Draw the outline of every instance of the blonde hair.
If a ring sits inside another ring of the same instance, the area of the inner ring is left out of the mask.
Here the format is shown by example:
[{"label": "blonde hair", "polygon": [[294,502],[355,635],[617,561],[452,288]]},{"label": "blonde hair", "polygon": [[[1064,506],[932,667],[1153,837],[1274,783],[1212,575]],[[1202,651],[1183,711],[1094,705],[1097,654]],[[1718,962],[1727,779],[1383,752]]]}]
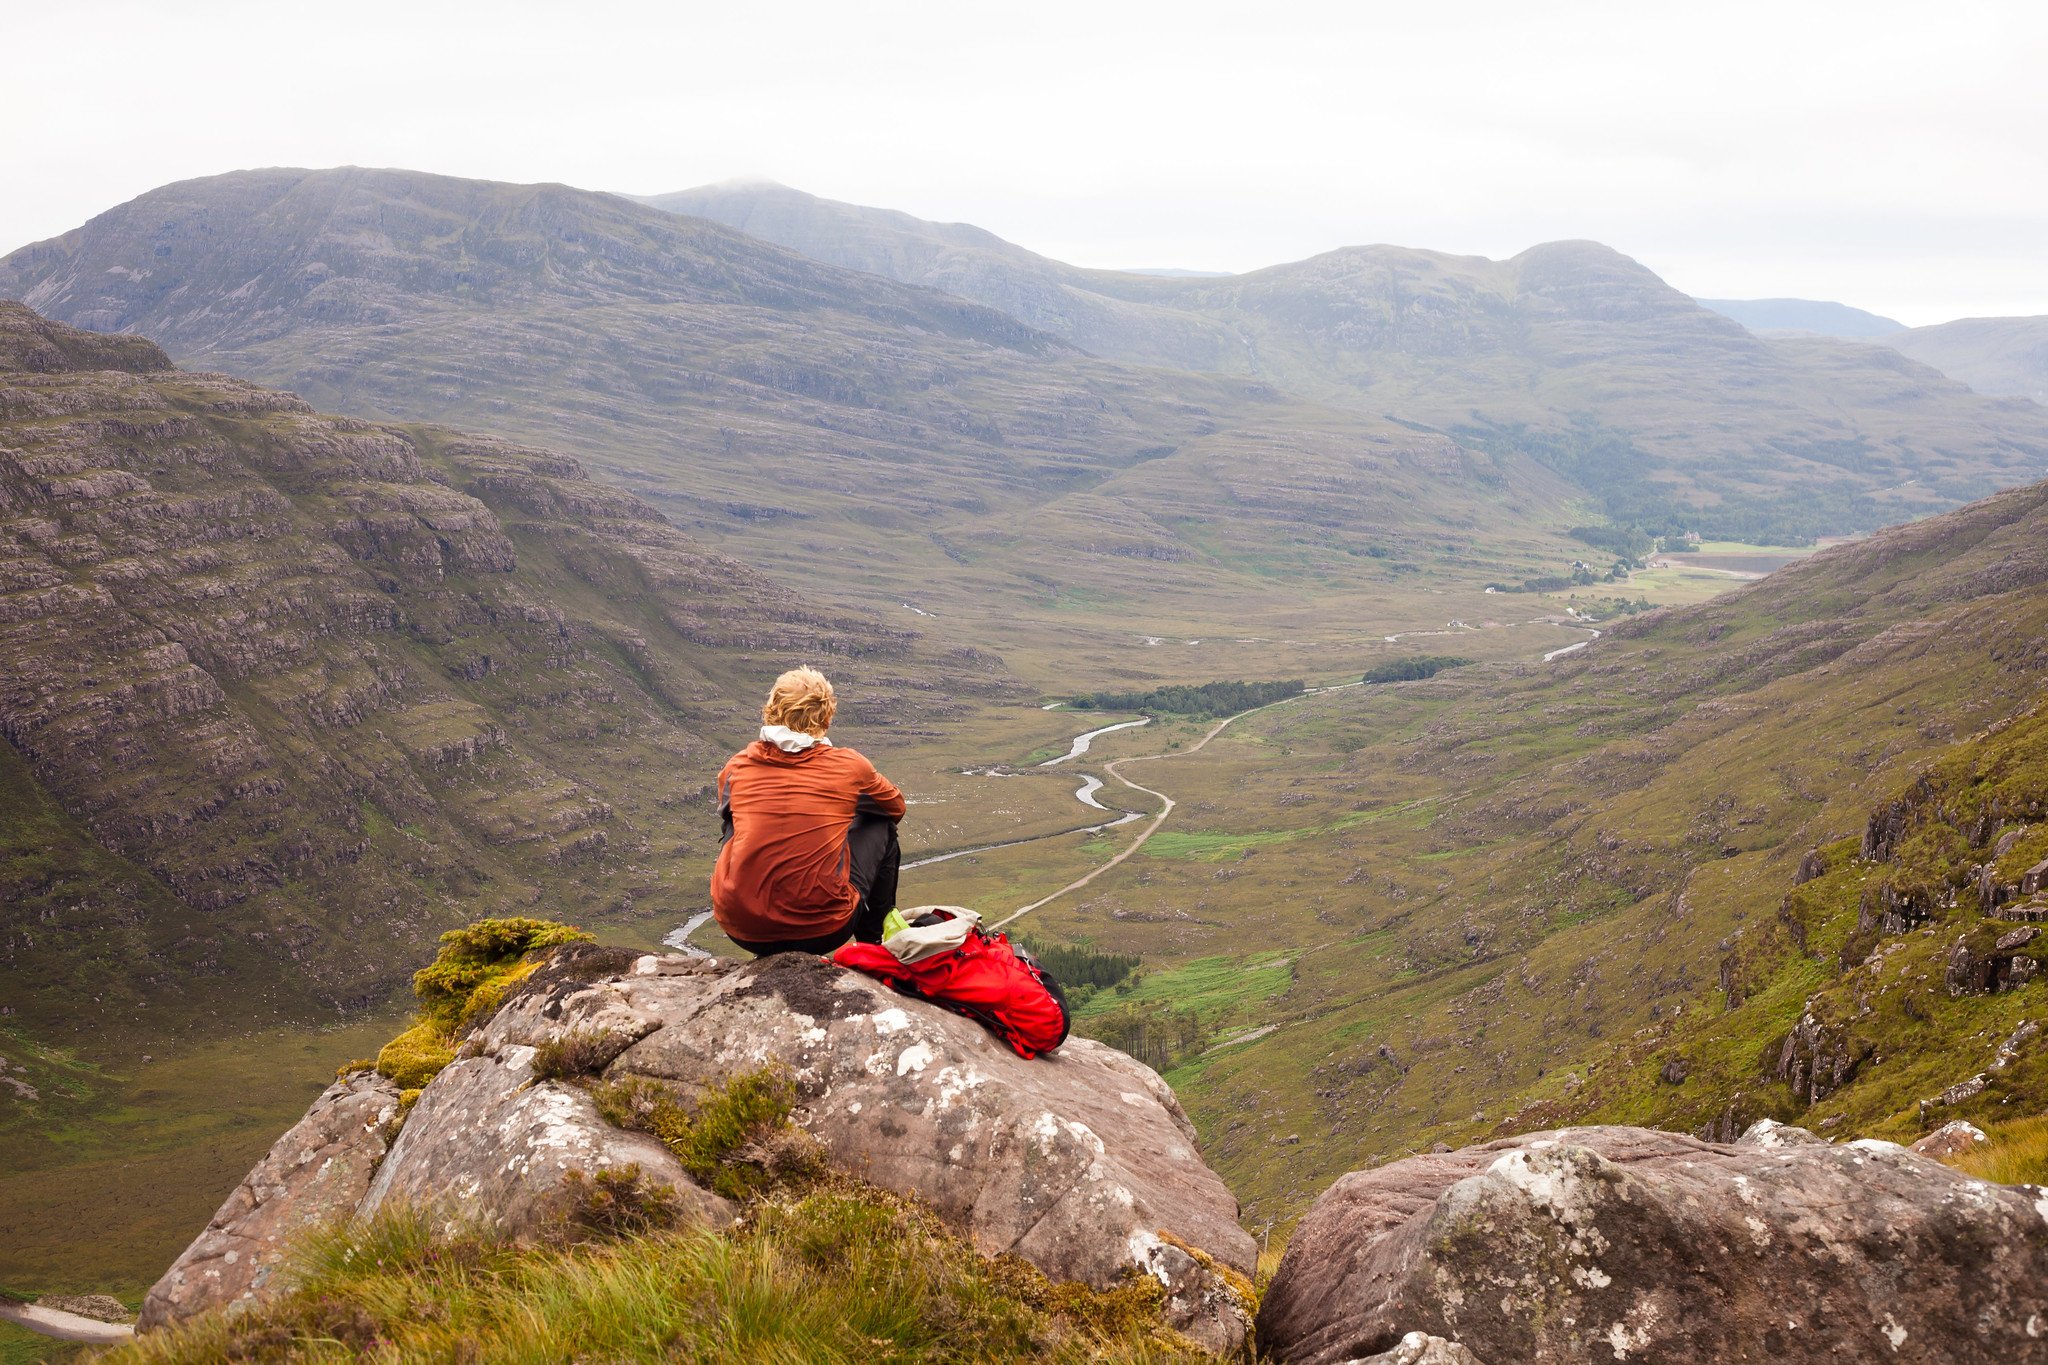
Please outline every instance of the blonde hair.
[{"label": "blonde hair", "polygon": [[786,671],[777,678],[762,711],[763,725],[783,725],[792,730],[822,737],[828,730],[836,713],[836,695],[832,684],[822,672],[806,666]]}]

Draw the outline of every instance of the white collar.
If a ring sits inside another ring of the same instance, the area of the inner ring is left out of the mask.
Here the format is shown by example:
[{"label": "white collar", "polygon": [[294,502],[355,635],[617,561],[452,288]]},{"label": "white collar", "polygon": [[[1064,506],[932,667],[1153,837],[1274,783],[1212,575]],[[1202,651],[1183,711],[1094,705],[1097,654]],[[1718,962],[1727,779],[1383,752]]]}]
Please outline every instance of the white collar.
[{"label": "white collar", "polygon": [[763,725],[759,733],[762,740],[772,743],[785,752],[794,753],[801,752],[815,745],[832,746],[832,741],[828,738],[794,730],[784,725]]}]

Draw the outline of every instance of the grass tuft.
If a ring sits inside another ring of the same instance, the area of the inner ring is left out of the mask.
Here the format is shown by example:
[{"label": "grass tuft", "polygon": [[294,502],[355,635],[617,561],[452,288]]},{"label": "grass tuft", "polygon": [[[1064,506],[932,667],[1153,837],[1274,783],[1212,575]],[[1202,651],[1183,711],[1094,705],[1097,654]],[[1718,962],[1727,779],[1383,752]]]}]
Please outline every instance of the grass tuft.
[{"label": "grass tuft", "polygon": [[795,1085],[785,1069],[772,1067],[741,1075],[700,1095],[692,1107],[676,1086],[651,1078],[633,1077],[600,1085],[592,1091],[601,1115],[615,1126],[651,1133],[666,1146],[694,1179],[728,1198],[747,1200],[778,1184],[807,1179],[824,1168],[815,1141],[787,1122],[796,1097]]},{"label": "grass tuft", "polygon": [[1948,1164],[1968,1175],[1997,1183],[2048,1185],[2048,1114],[1986,1127],[1986,1134],[1991,1140],[1989,1144],[1950,1159]]},{"label": "grass tuft", "polygon": [[579,1030],[542,1044],[536,1048],[532,1066],[536,1078],[544,1080],[567,1080],[592,1075],[602,1070],[620,1051],[619,1040],[613,1036],[593,1031]]}]

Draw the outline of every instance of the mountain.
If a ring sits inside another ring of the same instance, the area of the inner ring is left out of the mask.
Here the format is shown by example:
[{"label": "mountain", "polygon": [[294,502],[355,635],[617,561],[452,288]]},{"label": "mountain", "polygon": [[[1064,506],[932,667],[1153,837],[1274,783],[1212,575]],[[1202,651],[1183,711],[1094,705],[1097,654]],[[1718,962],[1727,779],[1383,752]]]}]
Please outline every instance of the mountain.
[{"label": "mountain", "polygon": [[[705,786],[778,659],[824,657],[896,725],[931,715],[933,679],[957,697],[1001,683],[920,654],[910,633],[811,607],[755,572],[690,540],[639,499],[589,481],[573,458],[500,441],[323,416],[294,396],[176,368],[147,341],[79,332],[0,303],[0,881],[0,994],[9,1028],[61,1047],[142,1035],[161,1046],[181,1031],[326,1016],[382,1001],[441,929],[478,910],[510,911],[542,899],[607,923],[651,915],[664,926],[698,906],[716,828]],[[889,678],[909,666],[928,692],[905,693]],[[680,785],[646,783],[643,772],[699,773]]]},{"label": "mountain", "polygon": [[1982,394],[2020,397],[2048,407],[2048,316],[1964,319],[1883,336],[1881,344],[1935,368]]},{"label": "mountain", "polygon": [[1704,307],[1731,318],[1755,332],[1789,331],[1852,339],[1870,338],[1904,330],[1903,323],[1837,302],[1796,299],[1719,300],[1702,298],[1695,301]]},{"label": "mountain", "polygon": [[1584,649],[1547,661],[1453,669],[1426,681],[1324,692],[1244,718],[1203,750],[1147,770],[1178,803],[1173,826],[1088,898],[1034,912],[1031,934],[1139,954],[1150,964],[1135,988],[1095,997],[1083,1009],[1123,1038],[1166,1040],[1151,1052],[1203,1132],[1211,1157],[1258,1221],[1291,1218],[1331,1177],[1402,1153],[1590,1119],[1727,1134],[1765,1115],[1844,1137],[1911,1138],[1952,1116],[1987,1124],[2048,1109],[2048,1050],[2031,1030],[2048,998],[2031,921],[2048,917],[2037,867],[2048,855],[2048,484],[2037,484],[1831,550],[1705,604],[1633,617]]},{"label": "mountain", "polygon": [[1824,337],[1760,337],[1679,293],[1636,262],[1595,242],[1546,243],[1503,262],[1388,246],[1354,247],[1225,279],[1163,278],[1063,266],[972,229],[816,199],[779,186],[727,185],[650,200],[727,222],[821,259],[947,290],[999,309],[1108,358],[1253,375],[1316,401],[1423,424],[1494,453],[1534,459],[1574,480],[1613,519],[1770,543],[1861,530],[1957,505],[2048,470],[2048,419],[2034,411],[1976,397],[1931,370],[1893,364],[1863,347]]},{"label": "mountain", "polygon": [[[928,222],[901,212],[825,200],[772,182],[742,181],[647,197],[640,201],[665,211],[716,221],[819,261],[941,291],[981,303],[1095,354],[1140,364],[1234,372],[1240,370],[1238,339],[1214,322],[1139,300],[1115,297],[1098,283],[1117,272],[1087,272],[1038,255],[973,225]],[[1159,272],[1184,277],[1196,272]]]},{"label": "mountain", "polygon": [[154,336],[179,360],[290,388],[321,407],[377,418],[444,421],[575,449],[600,474],[652,501],[681,524],[820,600],[894,613],[913,603],[931,631],[969,630],[994,608],[1064,639],[1079,601],[1143,601],[1167,620],[1199,615],[1226,599],[1242,620],[1303,610],[1304,595],[1262,568],[1275,556],[1318,563],[1333,591],[1386,597],[1391,561],[1413,552],[1463,559],[1473,587],[1500,573],[1499,547],[1568,564],[1571,552],[1548,530],[1568,523],[1569,486],[1534,461],[1294,397],[1248,379],[1142,370],[1098,360],[1008,315],[959,298],[820,263],[716,224],[560,186],[502,186],[402,171],[253,171],[165,187],[0,263],[0,287],[75,325]]}]

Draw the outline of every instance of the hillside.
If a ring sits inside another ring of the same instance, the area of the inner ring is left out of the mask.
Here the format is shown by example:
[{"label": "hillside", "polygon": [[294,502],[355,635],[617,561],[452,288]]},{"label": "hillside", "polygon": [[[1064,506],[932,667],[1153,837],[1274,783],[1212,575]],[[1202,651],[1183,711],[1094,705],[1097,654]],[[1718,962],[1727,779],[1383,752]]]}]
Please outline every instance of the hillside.
[{"label": "hillside", "polygon": [[[1142,780],[1179,801],[1173,827],[1117,872],[1033,916],[1032,934],[1143,955],[1142,979],[1093,998],[1083,1011],[1116,1038],[1150,1037],[1223,1172],[1259,1220],[1289,1218],[1335,1174],[1416,1149],[1592,1118],[1725,1133],[1762,1114],[1821,1126],[1831,1136],[1910,1136],[1940,1118],[2020,1115],[2048,1108],[2048,1073],[2021,1030],[2018,1065],[1991,1067],[2048,988],[2024,968],[2023,919],[1985,920],[1977,865],[1996,858],[2000,905],[2024,904],[2024,871],[2047,853],[2048,761],[2038,707],[2048,660],[2048,485],[2036,485],[1820,554],[1712,603],[1640,617],[1555,662],[1458,669],[1418,682],[1318,694],[1248,717],[1198,753],[1153,766]],[[1191,726],[1148,734],[1147,752],[1196,731]],[[1918,1105],[1963,1084],[1958,1104]]]},{"label": "hillside", "polygon": [[2021,397],[2048,407],[2048,317],[1970,318],[1884,336],[1880,343],[1966,384],[1981,394]]},{"label": "hillside", "polygon": [[1701,306],[1729,317],[1755,332],[1786,331],[1801,332],[1852,339],[1876,337],[1904,330],[1903,323],[1837,302],[1785,298],[1740,300],[1696,299]]},{"label": "hillside", "polygon": [[502,186],[401,171],[252,171],[165,187],[0,263],[0,288],[73,325],[152,335],[176,358],[293,389],[321,407],[365,416],[451,422],[576,449],[600,474],[654,501],[682,524],[815,597],[897,613],[908,601],[935,632],[996,609],[1069,630],[1075,601],[1110,593],[1187,619],[1224,599],[1246,621],[1301,608],[1265,567],[1274,556],[1308,562],[1338,590],[1384,599],[1389,575],[1365,551],[1482,552],[1464,574],[1475,585],[1535,553],[1554,565],[1571,552],[1542,529],[1566,524],[1567,486],[1514,452],[1484,453],[1371,416],[1308,404],[1257,383],[1108,365],[992,309],[808,259],[718,225],[563,186]]},{"label": "hillside", "polygon": [[974,231],[816,199],[779,187],[723,186],[650,200],[734,223],[801,251],[955,292],[1068,336],[1110,358],[1156,361],[1185,320],[1133,341],[1111,328],[1083,335],[1078,294],[1221,327],[1233,343],[1208,360],[1194,355],[1174,362],[1258,377],[1315,400],[1421,423],[1493,452],[1533,458],[1572,479],[1618,520],[1693,526],[1717,537],[1772,543],[1864,530],[1945,508],[2033,478],[2048,466],[2048,413],[1976,397],[1928,370],[1894,364],[1844,340],[1760,337],[1672,289],[1639,264],[1595,242],[1550,242],[1503,262],[1388,246],[1353,247],[1227,279],[1149,277],[1060,266]]},{"label": "hillside", "polygon": [[[999,682],[917,654],[912,634],[818,612],[738,563],[703,550],[638,500],[589,482],[572,458],[497,441],[320,416],[299,399],[222,377],[179,372],[149,343],[74,331],[0,304],[0,803],[0,997],[7,1030],[66,1048],[160,1050],[178,1034],[325,1016],[382,1000],[437,933],[460,916],[548,899],[600,922],[673,922],[698,904],[715,829],[704,788],[779,659],[824,658],[883,724],[916,726]],[[919,691],[893,680],[904,667],[923,675]]]}]

